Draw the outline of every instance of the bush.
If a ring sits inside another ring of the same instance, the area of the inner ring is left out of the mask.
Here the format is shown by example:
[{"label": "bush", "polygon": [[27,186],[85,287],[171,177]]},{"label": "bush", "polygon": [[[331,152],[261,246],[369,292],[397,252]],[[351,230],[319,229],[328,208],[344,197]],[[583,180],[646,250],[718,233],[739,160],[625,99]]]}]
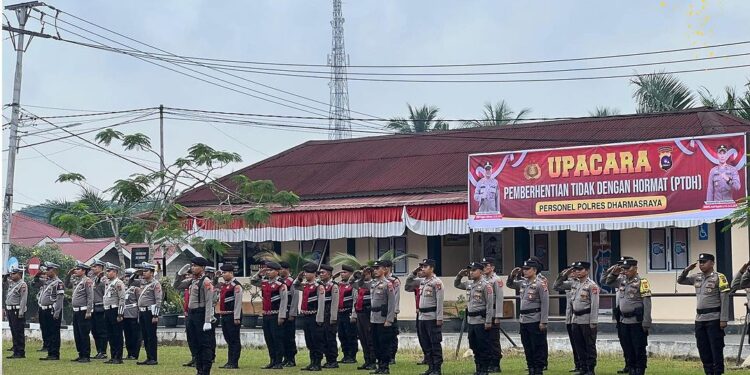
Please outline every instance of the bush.
[{"label": "bush", "polygon": [[163,295],[162,314],[179,314],[183,313],[183,306],[184,302],[183,295],[174,288],[172,281],[169,277],[163,277],[160,281],[162,287]]}]

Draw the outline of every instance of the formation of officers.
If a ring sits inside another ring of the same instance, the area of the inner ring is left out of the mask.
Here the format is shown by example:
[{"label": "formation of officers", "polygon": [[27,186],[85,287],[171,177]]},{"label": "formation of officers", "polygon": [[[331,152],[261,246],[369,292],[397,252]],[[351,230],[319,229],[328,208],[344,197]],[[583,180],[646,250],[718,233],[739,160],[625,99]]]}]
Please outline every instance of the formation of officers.
[{"label": "formation of officers", "polygon": [[[262,369],[280,369],[296,366],[295,321],[300,318],[310,362],[303,371],[319,371],[357,362],[358,340],[362,347],[364,362],[357,370],[372,370],[371,374],[388,374],[395,361],[397,346],[400,280],[392,274],[392,261],[378,261],[372,266],[352,267],[344,264],[341,271],[333,273],[333,266],[308,263],[294,279],[287,263],[266,262],[251,279],[251,284],[260,288],[262,296],[262,325],[270,362]],[[46,261],[33,282],[39,285],[39,317],[47,360],[60,360],[60,325],[65,289],[70,289],[77,357],[72,361],[89,363],[92,357],[89,335],[93,334],[97,352],[93,359],[106,359],[108,346],[110,358],[106,364],[122,364],[125,349],[128,359],[138,360],[141,340],[147,356],[139,365],[157,365],[156,332],[162,296],[161,284],[155,279],[156,266],[144,263],[118,277],[120,268],[112,264],[96,261],[90,266],[80,262],[61,280],[58,275],[59,265]],[[242,284],[235,278],[232,265],[221,266],[221,278],[214,280],[216,272],[206,258],[196,257],[178,272],[174,286],[184,292],[187,337],[192,359],[183,366],[195,367],[199,375],[210,374],[215,357],[216,341],[215,330],[219,319],[228,347],[227,363],[220,368],[237,369],[241,350],[240,336]],[[725,276],[714,270],[714,255],[700,254],[697,262],[685,268],[678,278],[678,283],[695,286],[697,301],[695,332],[699,353],[706,375],[724,374],[724,332],[729,316],[729,295],[731,291],[750,288],[750,262],[741,268],[730,286]],[[495,272],[494,259],[486,258],[470,264],[455,277],[454,286],[467,292],[466,320],[470,347],[474,353],[475,375],[501,372],[500,321],[503,315],[503,281]],[[638,275],[638,262],[630,257],[623,257],[601,275],[600,283],[616,291],[613,313],[625,363],[620,373],[635,375],[645,374],[647,366],[647,339],[651,325],[651,291],[648,281]],[[590,276],[590,262],[578,261],[560,273],[551,288],[567,295],[566,324],[572,348],[575,368],[570,373],[593,375],[597,364],[597,334],[600,287]],[[544,266],[538,258],[532,257],[510,273],[504,284],[518,292],[520,333],[529,375],[541,375],[548,365],[547,329],[549,308],[549,288],[547,280],[540,272]],[[434,272],[435,260],[425,259],[406,277],[404,290],[415,294],[417,313],[417,334],[427,368],[421,375],[440,375],[443,362],[442,341],[444,286]],[[25,358],[24,328],[28,291],[21,269],[11,268],[5,307],[13,339],[12,358]],[[338,337],[344,357],[339,361]],[[699,272],[689,273],[698,266]]]}]

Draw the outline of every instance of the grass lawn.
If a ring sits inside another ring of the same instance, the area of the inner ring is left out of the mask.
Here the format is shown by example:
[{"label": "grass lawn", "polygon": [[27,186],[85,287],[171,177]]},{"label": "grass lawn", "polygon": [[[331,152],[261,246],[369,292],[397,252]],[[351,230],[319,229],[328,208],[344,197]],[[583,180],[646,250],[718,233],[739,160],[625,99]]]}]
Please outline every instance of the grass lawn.
[{"label": "grass lawn", "polygon": [[[3,360],[2,370],[6,374],[119,374],[152,372],[162,375],[178,374],[182,375],[194,373],[193,369],[180,366],[189,359],[188,348],[179,346],[159,346],[159,366],[136,366],[134,361],[127,361],[122,365],[105,365],[93,360],[88,364],[80,364],[69,361],[76,356],[73,343],[63,344],[60,361],[38,361],[42,353],[35,352],[41,345],[39,341],[28,340],[27,345],[27,359]],[[226,362],[227,349],[219,347],[216,362],[212,371],[218,374],[248,373],[257,374],[308,374],[298,369],[308,364],[308,356],[306,350],[297,354],[298,368],[283,370],[259,370],[268,361],[265,349],[243,349],[240,364],[240,370],[223,370],[217,368]],[[648,374],[675,374],[686,375],[703,373],[699,362],[673,359],[650,358]],[[391,367],[391,374],[418,374],[424,371],[427,367],[414,364],[420,357],[416,352],[399,353],[396,365]],[[525,363],[522,352],[506,350],[503,362],[503,374],[525,374]],[[472,357],[453,361],[451,352],[451,360],[447,360],[443,368],[443,373],[447,375],[460,374],[472,374],[474,370]],[[562,354],[553,354],[549,359],[550,369],[544,374],[567,375],[572,363],[569,357]],[[616,370],[622,367],[622,359],[612,356],[600,356],[597,374],[615,374]],[[356,365],[342,365],[338,370],[325,370],[321,373],[354,374],[368,374],[368,371],[356,371]],[[11,343],[4,340],[3,349],[11,347]],[[3,351],[3,358],[11,353]],[[732,372],[740,375],[741,370]],[[357,360],[361,360],[361,352]]]}]

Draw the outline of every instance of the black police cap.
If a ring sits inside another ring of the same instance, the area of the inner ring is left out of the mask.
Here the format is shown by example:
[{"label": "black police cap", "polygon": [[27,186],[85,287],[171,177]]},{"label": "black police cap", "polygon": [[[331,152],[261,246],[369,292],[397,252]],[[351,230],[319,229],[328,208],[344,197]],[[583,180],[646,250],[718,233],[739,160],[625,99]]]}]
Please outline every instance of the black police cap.
[{"label": "black police cap", "polygon": [[191,259],[191,263],[196,265],[198,266],[205,267],[209,265],[210,265],[210,263],[206,258],[202,257],[195,257]]},{"label": "black police cap", "polygon": [[705,253],[700,253],[698,259],[700,261],[715,261],[715,257],[713,254]]},{"label": "black police cap", "polygon": [[354,272],[355,270],[355,268],[350,265],[346,264],[343,264],[342,266],[342,270],[345,271],[350,272]]},{"label": "black police cap", "polygon": [[223,264],[220,268],[221,271],[226,272],[234,272],[235,270],[234,266],[231,264]]}]

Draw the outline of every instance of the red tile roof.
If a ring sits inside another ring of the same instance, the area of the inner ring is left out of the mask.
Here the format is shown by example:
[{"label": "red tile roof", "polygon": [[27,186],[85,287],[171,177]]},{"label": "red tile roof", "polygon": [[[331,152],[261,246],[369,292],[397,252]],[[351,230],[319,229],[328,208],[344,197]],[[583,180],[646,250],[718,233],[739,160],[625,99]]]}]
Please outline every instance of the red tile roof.
[{"label": "red tile roof", "polygon": [[[727,133],[750,132],[750,122],[708,109],[695,109],[687,111],[660,114],[632,115],[553,121],[487,128],[479,128],[420,134],[394,135],[331,141],[309,141],[219,179],[222,184],[232,188],[231,175],[241,173],[253,180],[270,179],[281,189],[294,191],[305,200],[344,197],[456,191],[464,191],[466,184],[467,155],[473,153],[510,151],[593,144],[598,144]],[[185,205],[214,204],[217,199],[211,190],[204,186],[184,193],[178,201]]]},{"label": "red tile roof", "polygon": [[64,254],[69,255],[79,261],[86,262],[103,249],[111,244],[114,240],[114,238],[104,238],[100,239],[95,239],[70,242],[63,242],[52,244],[59,248]]},{"label": "red tile roof", "polygon": [[53,240],[63,238],[73,241],[81,241],[86,240],[82,237],[71,234],[67,234],[61,229],[46,223],[41,222],[19,212],[12,214],[11,235],[11,243],[22,246],[31,247],[48,237]]}]

